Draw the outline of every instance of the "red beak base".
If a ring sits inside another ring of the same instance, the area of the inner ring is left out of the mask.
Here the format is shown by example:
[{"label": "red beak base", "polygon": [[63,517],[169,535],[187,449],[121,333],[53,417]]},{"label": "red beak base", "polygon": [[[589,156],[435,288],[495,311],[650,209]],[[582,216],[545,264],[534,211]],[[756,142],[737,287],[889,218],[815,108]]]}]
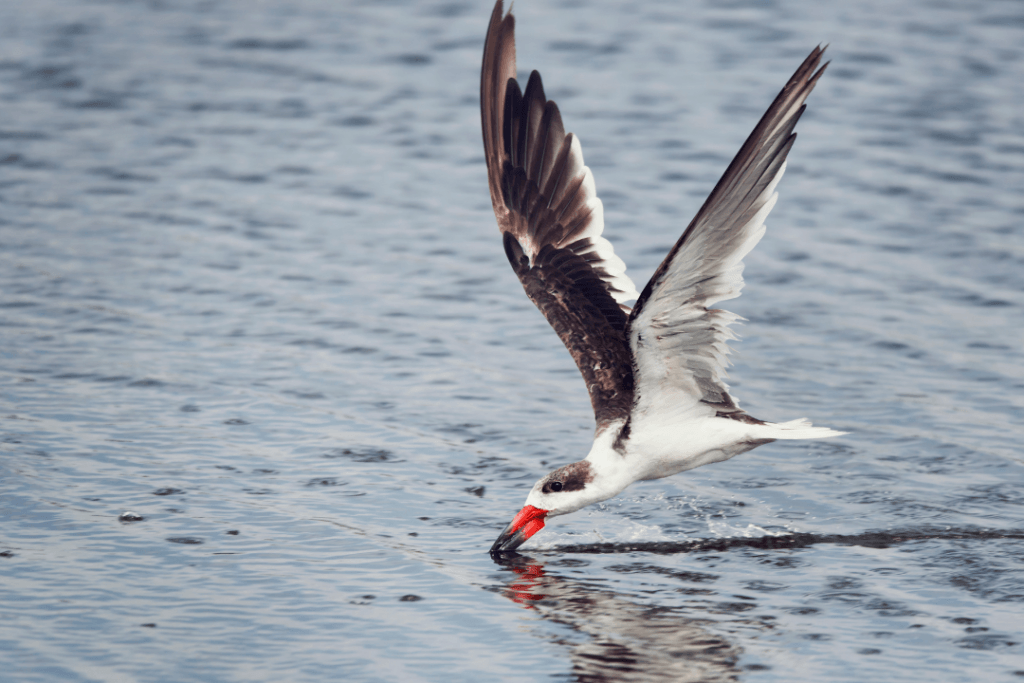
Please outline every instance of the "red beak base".
[{"label": "red beak base", "polygon": [[495,554],[513,551],[545,526],[544,519],[549,511],[526,505],[514,518],[510,524],[506,527],[493,544],[489,552]]}]

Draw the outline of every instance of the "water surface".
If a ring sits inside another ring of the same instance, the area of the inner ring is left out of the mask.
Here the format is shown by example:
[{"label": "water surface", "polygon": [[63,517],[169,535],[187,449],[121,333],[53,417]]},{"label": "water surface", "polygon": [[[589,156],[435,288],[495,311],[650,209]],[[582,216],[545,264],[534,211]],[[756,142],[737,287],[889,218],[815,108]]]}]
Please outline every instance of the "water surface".
[{"label": "water surface", "polygon": [[486,188],[476,91],[488,3],[322,3],[311,0],[140,2],[44,0],[0,5],[0,665],[10,681],[382,681],[489,680],[996,681],[1024,676],[1024,391],[1024,195],[1024,14],[1018,2],[907,3],[522,1],[516,4],[520,74],[538,67],[594,172],[610,238],[642,287],[789,74],[818,42],[834,62],[811,97],[765,239],[747,259],[745,294],[727,306],[746,318],[730,382],[747,411],[768,421],[807,417],[851,434],[830,441],[773,443],[725,463],[634,487],[618,498],[553,522],[515,558],[496,564],[485,551],[542,473],[586,454],[594,426],[584,386],[568,354],[529,301],[504,260]]}]

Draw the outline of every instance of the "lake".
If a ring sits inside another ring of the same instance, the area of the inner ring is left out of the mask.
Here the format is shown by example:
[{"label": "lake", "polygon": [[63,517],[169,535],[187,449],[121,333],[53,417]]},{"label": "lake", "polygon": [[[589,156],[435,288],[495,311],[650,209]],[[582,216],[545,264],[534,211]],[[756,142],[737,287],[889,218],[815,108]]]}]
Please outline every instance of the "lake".
[{"label": "lake", "polygon": [[1024,6],[1016,2],[651,2],[519,0],[516,4],[519,76],[537,68],[594,173],[609,238],[641,289],[782,85],[815,45],[827,43],[831,64],[809,100],[765,238],[746,259],[746,290],[724,307],[744,317],[729,384],[747,412],[770,421],[803,418],[850,433],[825,441],[776,442],[717,465],[633,486],[617,498],[553,521],[514,556],[495,561],[486,552],[540,475],[589,451],[594,417],[573,361],[508,268],[487,193],[478,108],[479,68],[490,2],[319,2],[315,0],[38,0],[0,4],[0,678],[12,681],[921,681],[1023,680],[1024,661]]}]

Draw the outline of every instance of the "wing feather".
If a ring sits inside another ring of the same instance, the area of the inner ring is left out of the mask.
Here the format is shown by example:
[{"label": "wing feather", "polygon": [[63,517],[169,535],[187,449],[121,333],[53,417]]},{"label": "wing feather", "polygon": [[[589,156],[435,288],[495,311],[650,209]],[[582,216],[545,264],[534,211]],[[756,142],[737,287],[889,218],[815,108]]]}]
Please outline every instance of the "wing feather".
[{"label": "wing feather", "polygon": [[796,137],[793,131],[805,108],[804,102],[828,64],[818,69],[824,48],[818,47],[810,54],[772,103],[688,227],[655,272],[631,312],[628,333],[636,367],[637,407],[641,413],[671,400],[681,409],[694,408],[706,414],[758,422],[740,409],[724,381],[729,351],[727,342],[736,338],[729,326],[740,317],[726,311],[710,308],[712,304],[739,296],[743,285],[742,260],[765,234],[764,221],[777,199],[776,187],[785,170],[786,159]]},{"label": "wing feather", "polygon": [[584,163],[580,143],[572,133],[566,134],[557,104],[546,99],[540,74],[533,71],[523,92],[516,78],[513,14],[503,15],[503,3],[499,0],[494,7],[486,40],[481,75],[481,117],[491,199],[508,258],[530,299],[537,305],[572,355],[587,384],[599,429],[628,415],[633,402],[632,357],[625,334],[629,302],[639,295],[603,232],[603,205],[598,197],[592,173]]}]

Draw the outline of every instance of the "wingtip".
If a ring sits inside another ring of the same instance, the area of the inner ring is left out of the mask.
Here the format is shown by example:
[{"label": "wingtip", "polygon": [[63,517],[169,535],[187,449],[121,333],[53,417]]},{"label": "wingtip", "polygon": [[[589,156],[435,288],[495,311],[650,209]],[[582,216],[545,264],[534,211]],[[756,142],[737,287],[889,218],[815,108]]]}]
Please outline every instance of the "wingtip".
[{"label": "wingtip", "polygon": [[500,21],[507,17],[511,16],[513,14],[514,4],[514,0],[510,2],[507,13],[504,9],[504,0],[497,0],[492,11],[492,20],[495,18]]}]

